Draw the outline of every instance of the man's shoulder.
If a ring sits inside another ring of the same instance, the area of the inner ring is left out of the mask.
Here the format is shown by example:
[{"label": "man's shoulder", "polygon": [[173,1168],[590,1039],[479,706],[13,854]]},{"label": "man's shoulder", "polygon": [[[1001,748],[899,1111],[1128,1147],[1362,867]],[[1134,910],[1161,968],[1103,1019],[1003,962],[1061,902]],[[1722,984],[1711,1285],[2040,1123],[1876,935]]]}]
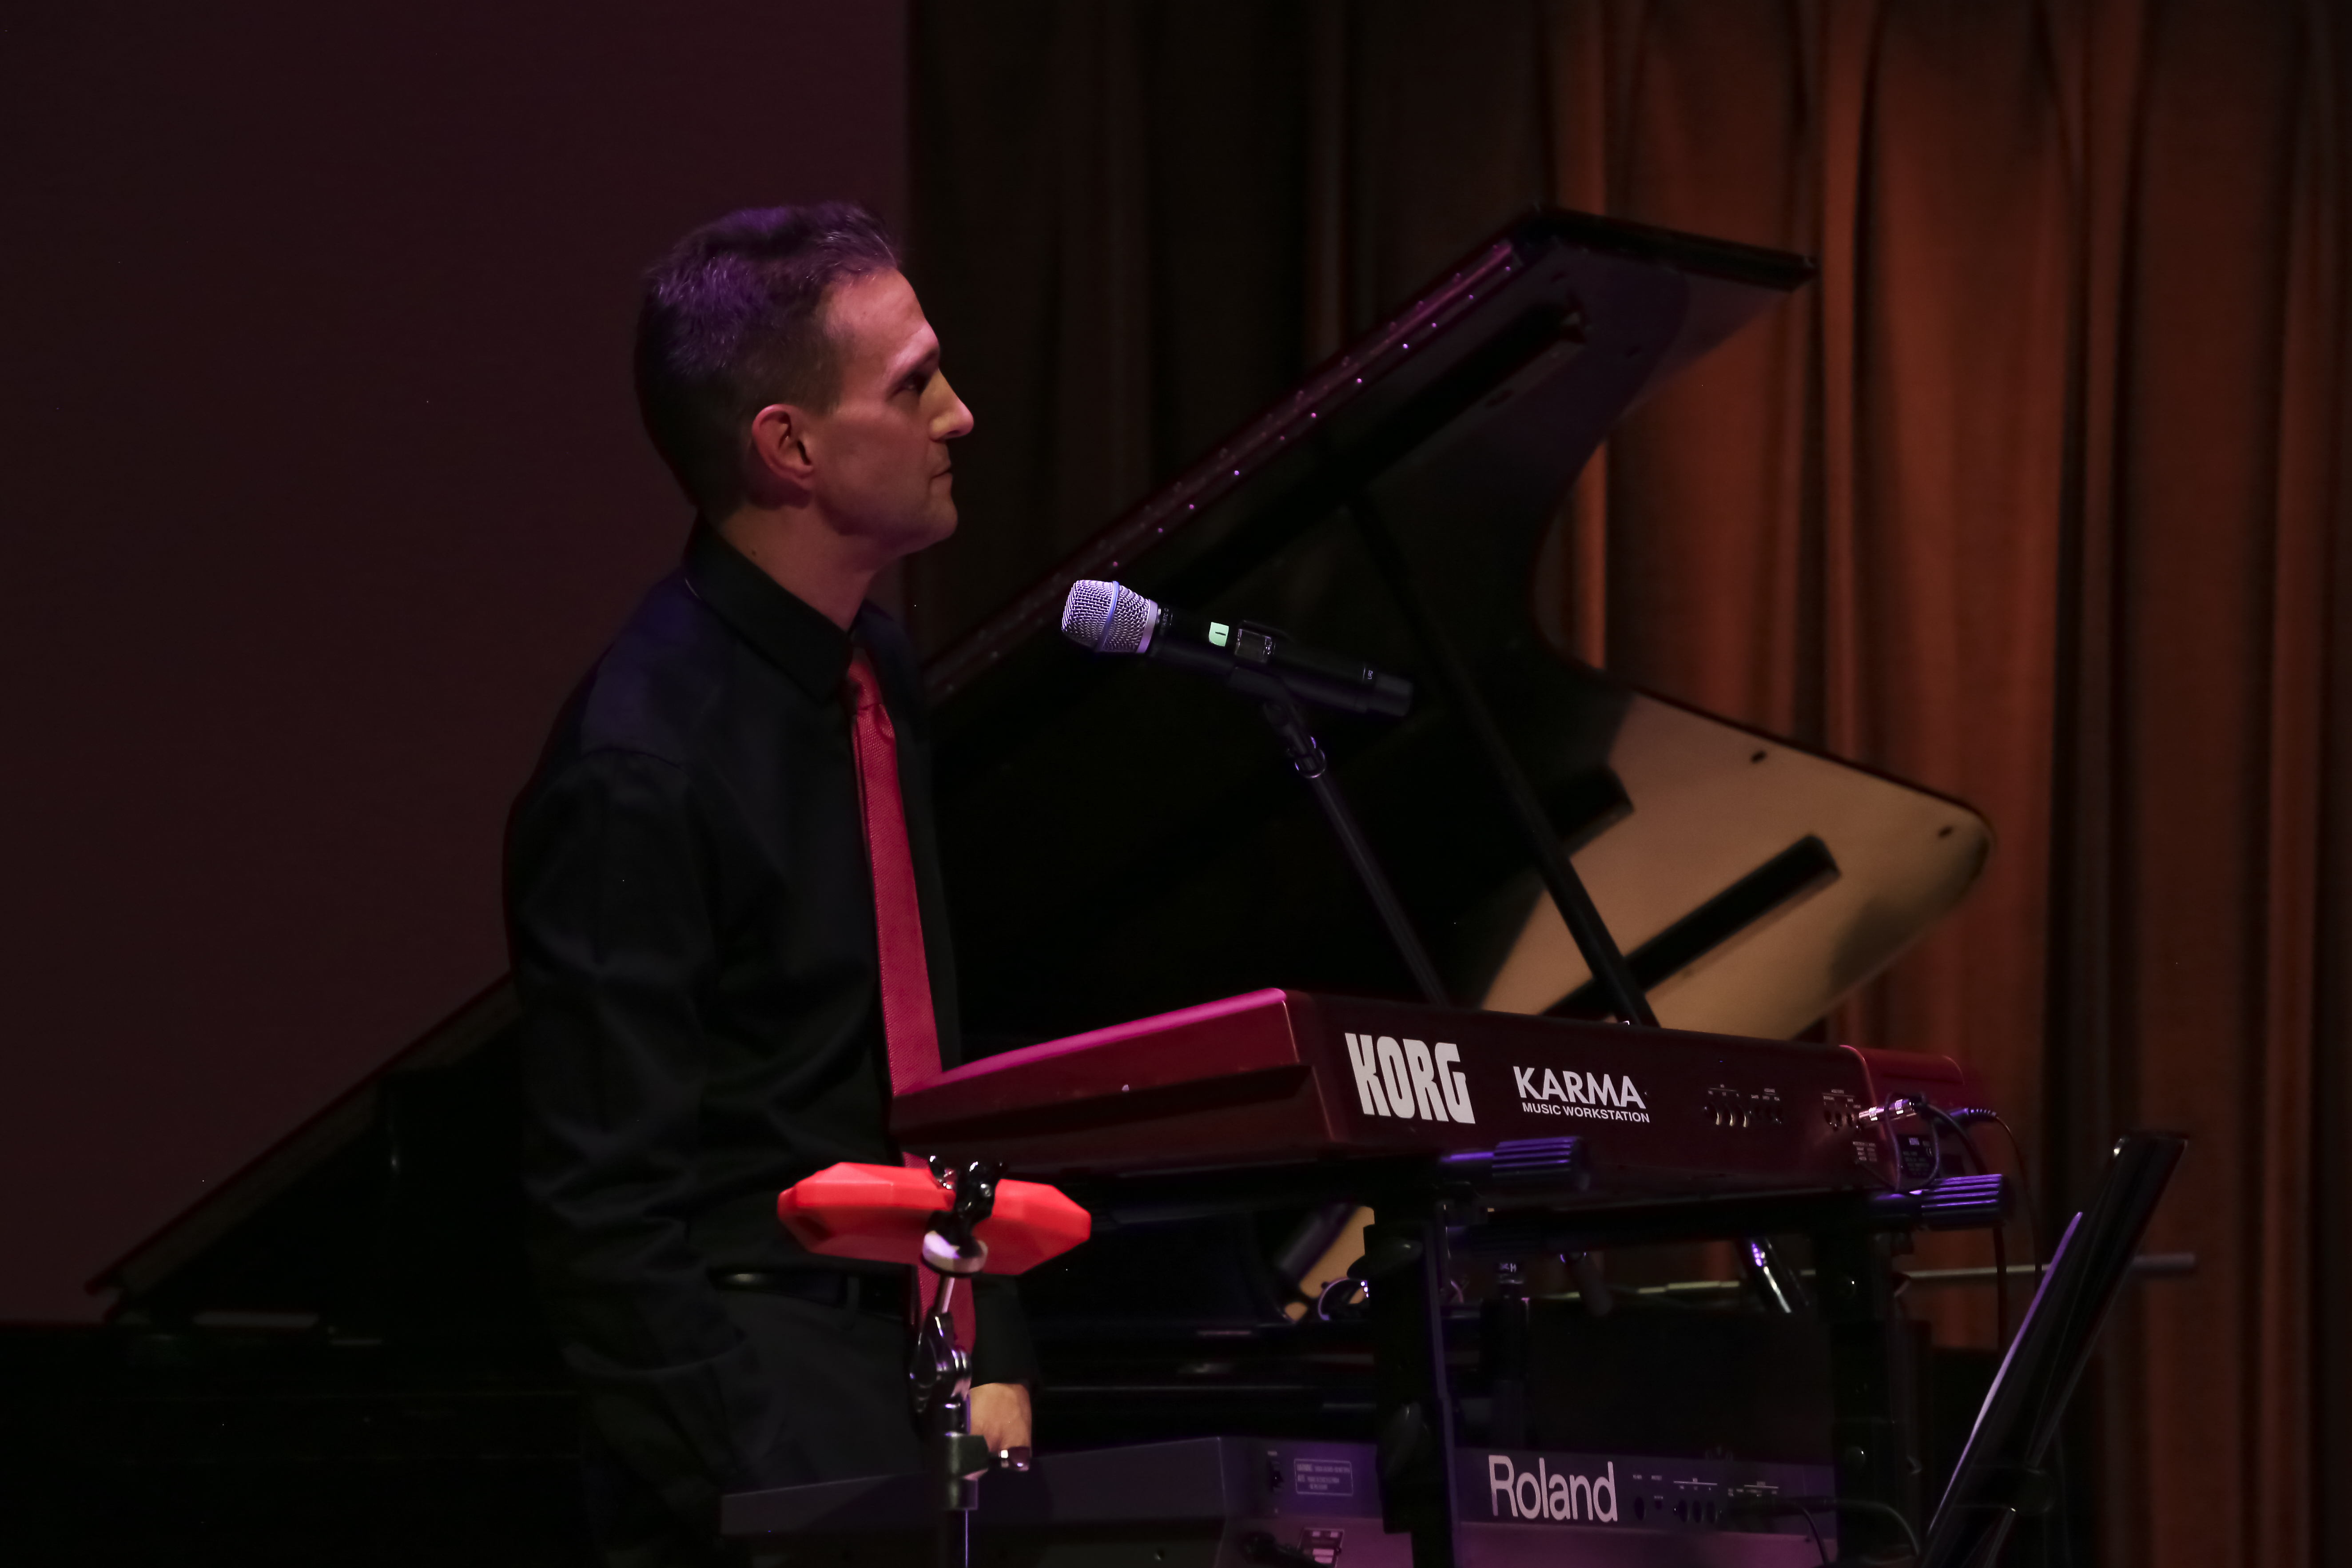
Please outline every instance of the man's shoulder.
[{"label": "man's shoulder", "polygon": [[572,749],[576,753],[628,752],[686,766],[696,752],[696,735],[727,688],[729,648],[726,631],[695,596],[681,573],[674,572],[652,586],[585,678],[574,705]]}]

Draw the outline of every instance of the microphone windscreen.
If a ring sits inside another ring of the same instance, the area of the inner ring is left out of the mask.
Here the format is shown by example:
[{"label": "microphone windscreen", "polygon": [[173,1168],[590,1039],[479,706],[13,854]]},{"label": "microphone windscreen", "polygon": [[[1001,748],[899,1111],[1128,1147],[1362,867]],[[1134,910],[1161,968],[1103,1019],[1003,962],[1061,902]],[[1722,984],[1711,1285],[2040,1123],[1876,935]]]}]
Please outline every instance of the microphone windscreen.
[{"label": "microphone windscreen", "polygon": [[1147,649],[1160,610],[1154,602],[1116,583],[1081,579],[1071,587],[1063,613],[1062,630],[1070,640],[1098,653],[1132,655]]}]

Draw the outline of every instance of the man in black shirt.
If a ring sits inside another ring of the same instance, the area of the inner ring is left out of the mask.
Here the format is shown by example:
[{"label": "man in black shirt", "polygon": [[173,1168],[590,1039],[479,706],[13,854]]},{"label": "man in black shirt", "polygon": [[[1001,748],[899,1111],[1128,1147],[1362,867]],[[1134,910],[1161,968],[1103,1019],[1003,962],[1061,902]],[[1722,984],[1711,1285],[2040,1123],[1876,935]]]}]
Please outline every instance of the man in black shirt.
[{"label": "man in black shirt", "polygon": [[[972,419],[940,372],[940,348],[886,237],[861,209],[832,205],[740,213],[689,236],[650,275],[638,330],[637,386],[649,433],[700,512],[680,568],[655,586],[571,700],[513,821],[509,851],[509,922],[525,1019],[526,1181],[534,1215],[533,1254],[553,1322],[587,1397],[589,1505],[610,1563],[723,1562],[715,1536],[717,1498],[733,1490],[918,1468],[904,1383],[907,1269],[815,1258],[794,1247],[773,1215],[778,1190],[836,1161],[897,1163],[885,1119],[891,1083],[877,985],[877,892],[845,692],[854,654],[877,677],[897,763],[920,950],[944,1065],[960,1060],[917,665],[901,630],[864,595],[884,566],[953,531],[949,447]],[[1008,1289],[978,1296],[972,1423],[997,1447],[1028,1443],[1028,1344]]]}]

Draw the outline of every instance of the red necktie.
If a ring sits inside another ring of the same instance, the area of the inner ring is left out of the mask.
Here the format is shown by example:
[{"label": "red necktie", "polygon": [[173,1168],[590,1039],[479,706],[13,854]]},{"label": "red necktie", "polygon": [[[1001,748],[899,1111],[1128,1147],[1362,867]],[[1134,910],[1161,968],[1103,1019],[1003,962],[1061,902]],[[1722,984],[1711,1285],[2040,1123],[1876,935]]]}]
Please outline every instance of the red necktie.
[{"label": "red necktie", "polygon": [[864,650],[858,649],[849,665],[846,694],[852,702],[852,734],[872,877],[877,926],[879,992],[892,1095],[942,1071],[915,879],[898,782],[895,733],[873,668]]},{"label": "red necktie", "polygon": [[[878,980],[891,1090],[894,1097],[941,1070],[915,878],[898,784],[895,732],[880,693],[878,681],[865,651],[854,650],[845,685],[852,710],[852,734],[875,898]],[[926,1310],[928,1278],[919,1267],[911,1270],[908,1303],[908,1322],[920,1323]],[[975,1334],[973,1313],[969,1310],[953,1315],[956,1342],[969,1352]],[[924,1158],[910,1152],[901,1155],[908,1167],[925,1168]]]}]

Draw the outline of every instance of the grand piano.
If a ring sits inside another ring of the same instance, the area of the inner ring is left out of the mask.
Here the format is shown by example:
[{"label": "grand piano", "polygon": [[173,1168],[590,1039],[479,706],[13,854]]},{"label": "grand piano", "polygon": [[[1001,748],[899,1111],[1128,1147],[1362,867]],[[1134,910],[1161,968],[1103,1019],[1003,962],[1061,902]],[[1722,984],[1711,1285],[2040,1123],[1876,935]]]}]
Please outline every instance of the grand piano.
[{"label": "grand piano", "polygon": [[[939,798],[968,1035],[983,1052],[1008,1052],[1216,999],[1274,991],[1591,1022],[1648,1008],[1668,1030],[1779,1041],[1801,1034],[1960,900],[1990,852],[1990,828],[1967,805],[1633,688],[1549,646],[1530,605],[1533,560],[1576,472],[1626,413],[1811,277],[1803,258],[1569,213],[1537,210],[1517,220],[934,659],[926,672],[939,722]],[[107,1272],[121,1304],[102,1334],[6,1343],[17,1387],[46,1391],[61,1439],[1,1457],[65,1518],[106,1511],[128,1557],[209,1531],[253,1560],[312,1560],[327,1542],[346,1560],[567,1562],[580,1545],[571,1475],[576,1414],[530,1305],[516,1244],[510,992],[500,983]],[[1047,1363],[1040,1440],[1075,1447],[1130,1440],[1365,1442],[1374,1405],[1364,1322],[1301,1306],[1296,1288],[1355,1206],[1344,1185],[1200,1215],[1107,1215],[1097,1238],[1025,1282]],[[1558,1448],[1832,1468],[1831,1373],[1874,1379],[1903,1425],[1900,1451],[1868,1458],[1879,1479],[1937,1462],[1918,1335],[1895,1324],[1866,1366],[1820,1313],[1769,1312],[1736,1279],[1610,1297],[1583,1251],[1572,1289],[1558,1247],[1467,1271],[1445,1333],[1477,1365],[1481,1292],[1507,1277],[1535,1294],[1523,1434]],[[1151,661],[1090,658],[1058,632],[1065,595],[1078,579],[1112,579],[1163,603],[1338,648],[1413,679],[1416,700],[1402,721],[1316,714],[1317,735],[1434,974],[1417,977],[1253,702]],[[1472,1373],[1462,1397],[1470,1426],[1493,1421],[1496,1394]],[[1256,1559],[1299,1567],[1306,1546]]]}]

